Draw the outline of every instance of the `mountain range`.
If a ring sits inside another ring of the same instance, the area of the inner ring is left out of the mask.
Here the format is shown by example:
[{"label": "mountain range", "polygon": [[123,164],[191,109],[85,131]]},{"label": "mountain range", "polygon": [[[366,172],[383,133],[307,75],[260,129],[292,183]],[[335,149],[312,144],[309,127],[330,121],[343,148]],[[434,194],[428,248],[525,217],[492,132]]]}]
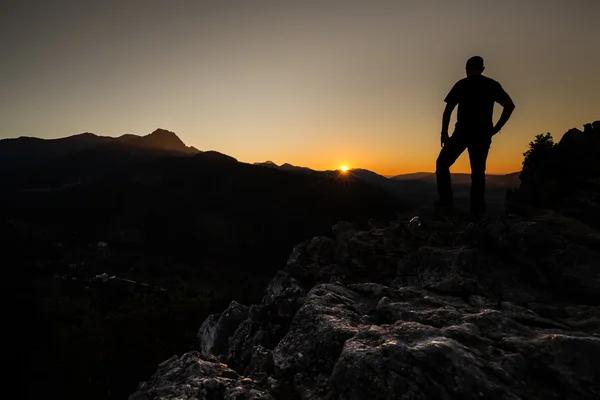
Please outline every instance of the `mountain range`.
[{"label": "mountain range", "polygon": [[4,139],[0,140],[0,167],[3,171],[7,168],[14,170],[39,165],[79,151],[102,148],[104,150],[117,147],[130,148],[140,148],[187,153],[198,153],[197,149],[187,146],[172,132],[162,129],[158,129],[145,136],[127,134],[117,137],[99,136],[89,132],[56,139],[44,139],[32,137],[23,137]]},{"label": "mountain range", "polygon": [[[158,129],[148,135],[142,136],[128,134],[115,138],[85,133],[64,138],[47,140],[28,137],[0,140],[0,175],[5,183],[0,192],[19,190],[51,190],[78,184],[87,180],[98,179],[109,174],[115,175],[139,166],[164,157],[193,156],[203,152],[191,146],[186,146],[174,132],[162,129]],[[420,172],[394,176],[389,178],[368,170],[356,168],[347,172],[348,177],[356,178],[410,202],[419,204],[432,202],[437,194],[435,173]],[[492,209],[501,210],[504,204],[506,190],[518,187],[518,173],[503,175],[487,175],[488,201]],[[270,161],[254,163],[254,165],[294,173],[333,178],[340,175],[340,171],[319,171],[286,163],[278,165]],[[467,208],[470,183],[470,174],[452,174],[457,203]],[[213,156],[221,153],[212,152]]]},{"label": "mountain range", "polygon": [[[359,179],[399,197],[413,204],[430,204],[437,198],[437,185],[435,173],[427,172],[418,172],[386,177],[369,170],[358,168],[347,170],[346,174]],[[519,186],[519,172],[507,174],[487,174],[486,179],[486,197],[489,209],[498,212],[504,209],[506,194],[507,190],[513,189]],[[471,180],[470,174],[460,173],[452,173],[452,180],[456,204],[464,209],[468,209]],[[286,163],[279,166],[271,160],[254,164],[259,166],[312,175],[319,175],[332,176],[339,175],[341,171],[318,171],[304,167],[296,166]]]},{"label": "mountain range", "polygon": [[162,129],[158,129],[148,135],[142,136],[127,134],[116,138],[100,136],[87,133],[51,140],[27,137],[0,140],[0,175],[5,183],[2,190],[25,189],[48,189],[76,183],[88,179],[125,170],[139,164],[167,156],[176,156],[191,155],[199,153],[197,149],[187,146],[172,132]]}]

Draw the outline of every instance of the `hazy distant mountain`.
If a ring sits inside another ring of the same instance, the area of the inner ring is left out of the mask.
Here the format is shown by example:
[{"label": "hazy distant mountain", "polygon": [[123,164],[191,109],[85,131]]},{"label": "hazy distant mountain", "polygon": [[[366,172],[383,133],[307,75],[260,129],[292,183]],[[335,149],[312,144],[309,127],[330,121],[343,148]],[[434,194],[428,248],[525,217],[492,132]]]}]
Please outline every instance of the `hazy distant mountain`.
[{"label": "hazy distant mountain", "polygon": [[321,171],[317,171],[306,167],[298,166],[293,165],[288,163],[283,163],[279,168],[283,170],[297,172],[305,173],[314,175],[319,173]]},{"label": "hazy distant mountain", "polygon": [[[430,204],[437,198],[437,186],[435,173],[427,172],[419,172],[399,175],[391,177],[385,177],[367,169],[354,168],[342,175],[358,179],[396,196],[404,201],[414,204]],[[503,210],[506,195],[506,190],[516,188],[519,184],[519,172],[503,175],[486,175],[486,196],[490,209]],[[457,203],[460,207],[467,208],[471,182],[470,174],[460,173],[452,173],[453,186]],[[277,165],[270,161],[254,164],[297,173],[301,173],[334,178],[340,175],[340,171],[331,170],[325,171],[317,171],[304,167],[294,166],[290,164]]]},{"label": "hazy distant mountain", "polygon": [[[363,169],[351,169],[346,174],[357,178],[397,196],[403,200],[415,205],[432,203],[437,197],[437,186],[435,173],[419,172],[396,176],[392,178],[388,178],[371,171]],[[486,198],[490,209],[498,210],[503,209],[506,196],[506,190],[519,186],[519,172],[505,175],[487,175],[486,180]],[[471,182],[470,174],[453,173],[452,177],[453,187],[457,204],[462,208],[468,208],[468,200]]]},{"label": "hazy distant mountain", "polygon": [[[31,137],[23,137],[0,140],[0,174],[4,175],[8,172],[13,172],[16,170],[41,164],[55,158],[79,151],[111,143],[120,139],[116,138],[99,136],[91,133],[84,133],[59,139],[43,139]],[[128,137],[133,135],[125,135]]]},{"label": "hazy distant mountain", "polygon": [[[389,180],[397,183],[403,194],[403,198],[417,204],[425,204],[430,203],[437,199],[437,185],[435,173],[427,172],[418,172],[394,176]],[[486,201],[490,210],[500,210],[504,209],[507,190],[516,188],[519,184],[519,172],[502,175],[496,175],[490,174],[486,175]],[[455,202],[461,208],[468,209],[470,192],[471,180],[470,174],[462,173],[452,173],[452,180]]]},{"label": "hazy distant mountain", "polygon": [[44,190],[63,187],[66,185],[79,184],[82,180],[96,178],[108,173],[114,173],[159,158],[169,156],[187,156],[199,153],[197,149],[187,146],[172,132],[162,129],[158,129],[148,135],[142,136],[128,134],[115,138],[97,136],[89,133],[59,139],[49,140],[30,138],[7,139],[0,141],[0,163],[5,184],[0,190],[23,189]]},{"label": "hazy distant mountain", "polygon": [[411,173],[398,175],[390,177],[393,179],[402,180],[425,179],[429,179],[432,175],[435,179],[435,175],[431,173],[427,172],[414,172],[416,173]]},{"label": "hazy distant mountain", "polygon": [[[518,186],[520,182],[519,179],[519,172],[501,175],[491,174],[486,174],[486,187],[500,187],[513,188]],[[436,177],[435,173],[425,172],[417,172],[415,173],[403,174],[392,177],[392,179],[401,181],[418,180],[430,183],[436,183]],[[466,184],[470,185],[471,181],[470,174],[464,173],[452,173],[452,180],[453,184],[462,185]]]},{"label": "hazy distant mountain", "polygon": [[268,167],[275,168],[279,168],[279,166],[275,163],[271,161],[266,161],[264,162],[255,162],[253,165]]},{"label": "hazy distant mountain", "polygon": [[7,171],[12,172],[20,169],[32,167],[69,154],[113,144],[136,146],[145,148],[186,153],[195,153],[199,151],[192,147],[188,147],[172,132],[160,128],[148,135],[142,136],[127,134],[117,137],[111,137],[99,136],[89,132],[57,139],[44,139],[32,137],[24,137],[4,139],[0,140],[0,172],[5,176]]},{"label": "hazy distant mountain", "polygon": [[396,195],[402,195],[402,191],[398,183],[376,173],[365,169],[352,169],[344,173],[342,173],[338,170],[317,171],[306,167],[299,166],[295,166],[286,162],[280,166],[271,161],[253,163],[255,165],[278,169],[294,173],[306,174],[314,176],[319,176],[331,178],[345,177],[345,180],[351,179],[358,179],[378,188],[386,190],[389,193]]},{"label": "hazy distant mountain", "polygon": [[369,170],[356,168],[357,169],[352,169],[346,172],[346,174],[355,177],[368,183],[372,185],[383,189],[389,192],[402,198],[405,198],[405,191],[403,186],[396,181],[390,179]]},{"label": "hazy distant mountain", "polygon": [[212,151],[207,151],[201,152],[197,155],[195,157],[203,159],[203,160],[215,162],[217,161],[222,162],[236,163],[239,161],[233,157],[216,151]]},{"label": "hazy distant mountain", "polygon": [[285,163],[279,166],[275,163],[271,161],[267,161],[263,162],[258,162],[254,163],[254,165],[272,168],[278,169],[290,172],[301,173],[316,176],[325,174],[326,171],[317,171],[306,167],[298,166],[293,165],[288,163]]}]

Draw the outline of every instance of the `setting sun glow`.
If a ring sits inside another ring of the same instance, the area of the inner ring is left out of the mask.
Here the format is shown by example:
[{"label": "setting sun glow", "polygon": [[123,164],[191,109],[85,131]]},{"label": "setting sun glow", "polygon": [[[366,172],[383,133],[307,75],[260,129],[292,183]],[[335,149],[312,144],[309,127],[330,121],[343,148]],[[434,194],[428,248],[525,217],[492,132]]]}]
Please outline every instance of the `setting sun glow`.
[{"label": "setting sun glow", "polygon": [[348,167],[344,165],[340,167],[340,169],[342,172],[346,172],[348,171]]}]

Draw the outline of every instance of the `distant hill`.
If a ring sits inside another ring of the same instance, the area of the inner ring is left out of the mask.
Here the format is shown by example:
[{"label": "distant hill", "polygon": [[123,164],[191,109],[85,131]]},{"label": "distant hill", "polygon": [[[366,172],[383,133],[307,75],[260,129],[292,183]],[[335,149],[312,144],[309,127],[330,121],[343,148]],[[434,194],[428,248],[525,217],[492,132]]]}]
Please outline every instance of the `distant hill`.
[{"label": "distant hill", "polygon": [[309,174],[313,175],[321,173],[320,172],[306,167],[298,166],[293,165],[288,163],[283,163],[279,168],[283,170],[308,174]]},{"label": "distant hill", "polygon": [[[431,204],[437,197],[437,185],[435,173],[427,172],[420,172],[398,175],[391,177],[383,176],[369,170],[357,168],[347,171],[345,175],[365,182],[376,188],[382,189],[395,196],[414,205],[419,204]],[[519,184],[519,172],[502,175],[486,175],[486,197],[491,210],[502,210],[504,207],[507,190],[516,188]],[[468,208],[468,200],[471,182],[470,174],[460,173],[452,173],[453,188],[458,205],[463,208]],[[254,164],[257,165],[297,173],[309,174],[315,176],[322,176],[335,177],[340,175],[340,171],[330,170],[326,171],[316,171],[305,167],[295,166],[286,163],[280,166],[270,161]]]},{"label": "distant hill", "polygon": [[431,179],[433,174],[433,178],[435,178],[435,174],[428,172],[414,172],[416,173],[411,173],[398,175],[390,177],[393,179],[402,180],[424,179]]},{"label": "distant hill", "polygon": [[[514,188],[518,186],[520,182],[519,179],[520,172],[513,172],[515,173],[503,174],[486,174],[486,187],[493,187]],[[427,172],[416,172],[418,173],[413,173],[397,175],[391,178],[400,181],[415,180],[419,180],[432,183],[436,183],[436,177],[435,173]],[[453,184],[462,185],[466,184],[470,185],[471,181],[470,174],[464,173],[452,173],[452,180]]]},{"label": "distant hill", "polygon": [[168,151],[174,151],[186,153],[198,152],[196,148],[188,147],[172,132],[162,129],[158,129],[148,135],[142,136],[127,134],[117,137],[99,136],[89,132],[56,139],[44,139],[32,137],[24,137],[0,139],[0,170],[6,172],[6,169],[15,170],[36,166],[60,157],[77,152],[111,144],[128,145]]},{"label": "distant hill", "polygon": [[[39,165],[56,158],[72,153],[108,144],[121,139],[119,138],[105,137],[96,135],[91,133],[84,133],[59,139],[43,139],[31,137],[23,137],[0,140],[0,174],[4,175],[8,172],[13,172],[20,169]],[[126,140],[135,135],[127,135],[120,137]]]},{"label": "distant hill", "polygon": [[187,156],[199,153],[197,149],[187,146],[172,132],[162,129],[158,129],[146,136],[126,135],[115,138],[103,137],[88,133],[60,139],[48,140],[32,138],[5,139],[0,141],[0,163],[5,184],[0,191],[15,190],[45,190],[61,188],[67,185],[80,184],[82,180],[95,179],[107,173],[115,173],[149,161],[168,156]]},{"label": "distant hill", "polygon": [[275,163],[271,161],[266,161],[264,162],[255,162],[253,165],[268,167],[275,168],[279,168],[279,166]]},{"label": "distant hill", "polygon": [[301,173],[317,176],[315,175],[323,175],[326,171],[317,171],[306,167],[298,166],[293,165],[288,163],[285,163],[279,166],[275,163],[271,161],[267,161],[263,162],[258,162],[254,163],[254,165],[277,169],[290,172]]},{"label": "distant hill", "polygon": [[[437,183],[435,173],[427,172],[412,173],[394,176],[391,180],[397,182],[398,186],[404,195],[405,200],[418,204],[429,204],[437,199]],[[486,200],[489,211],[500,211],[504,209],[507,190],[516,188],[519,184],[519,172],[502,175],[486,174]],[[469,205],[471,179],[470,174],[462,173],[452,173],[452,180],[455,202],[460,208],[467,209]]]}]

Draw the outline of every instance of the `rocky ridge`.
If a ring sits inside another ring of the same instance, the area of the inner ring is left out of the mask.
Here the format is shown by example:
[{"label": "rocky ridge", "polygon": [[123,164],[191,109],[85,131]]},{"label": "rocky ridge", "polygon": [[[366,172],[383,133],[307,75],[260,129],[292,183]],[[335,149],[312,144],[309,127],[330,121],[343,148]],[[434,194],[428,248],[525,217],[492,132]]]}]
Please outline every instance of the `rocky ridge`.
[{"label": "rocky ridge", "polygon": [[582,223],[549,210],[530,218],[509,215],[475,224],[420,209],[421,226],[406,224],[413,214],[401,214],[395,222],[380,224],[372,222],[369,230],[359,230],[344,221],[333,226],[333,237],[316,237],[295,247],[284,269],[277,272],[265,290],[261,303],[247,306],[232,302],[224,312],[207,317],[198,331],[200,350],[173,357],[160,364],[156,373],[130,396],[130,400],[163,399],[247,400],[288,399],[599,399],[600,395],[600,234]]},{"label": "rocky ridge", "polygon": [[583,221],[599,230],[600,226],[600,162],[600,120],[585,124],[583,132],[576,128],[571,129],[564,134],[558,143],[539,150],[535,156],[525,162],[520,177],[521,183],[512,200],[519,205],[527,204],[536,208],[550,208],[558,211],[563,214]]}]

